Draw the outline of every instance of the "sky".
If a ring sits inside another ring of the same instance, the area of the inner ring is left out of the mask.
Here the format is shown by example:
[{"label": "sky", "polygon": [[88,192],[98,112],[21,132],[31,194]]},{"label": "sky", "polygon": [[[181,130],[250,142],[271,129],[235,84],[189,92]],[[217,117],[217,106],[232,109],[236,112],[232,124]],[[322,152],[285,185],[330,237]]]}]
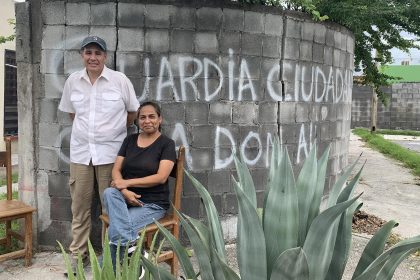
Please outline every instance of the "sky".
[{"label": "sky", "polygon": [[[403,61],[410,61],[409,65],[420,65],[420,50],[416,49],[412,49],[411,48],[410,53],[406,53],[400,50],[394,48],[394,49],[391,50],[392,56],[394,59],[394,63],[393,61],[392,65],[401,65],[402,60]],[[401,33],[404,38],[411,39],[415,39],[415,36],[406,32]],[[420,44],[420,41],[417,42]]]}]

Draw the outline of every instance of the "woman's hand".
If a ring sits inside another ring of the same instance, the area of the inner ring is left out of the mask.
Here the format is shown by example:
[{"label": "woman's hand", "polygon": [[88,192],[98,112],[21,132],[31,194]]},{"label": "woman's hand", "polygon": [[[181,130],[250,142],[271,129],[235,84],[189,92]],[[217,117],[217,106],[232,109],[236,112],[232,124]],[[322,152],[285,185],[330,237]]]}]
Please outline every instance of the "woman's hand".
[{"label": "woman's hand", "polygon": [[129,204],[131,206],[143,206],[143,203],[139,201],[141,195],[139,195],[133,192],[126,189],[123,189],[121,192],[123,195],[128,205]]},{"label": "woman's hand", "polygon": [[127,189],[130,185],[128,184],[128,180],[120,179],[115,179],[111,181],[111,186],[118,189],[119,190]]}]

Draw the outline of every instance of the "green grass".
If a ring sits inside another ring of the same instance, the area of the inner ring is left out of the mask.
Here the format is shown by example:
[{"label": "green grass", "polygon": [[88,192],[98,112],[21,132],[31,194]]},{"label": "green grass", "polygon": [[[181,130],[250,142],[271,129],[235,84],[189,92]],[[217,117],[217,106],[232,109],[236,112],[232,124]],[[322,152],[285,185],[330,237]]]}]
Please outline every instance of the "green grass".
[{"label": "green grass", "polygon": [[382,135],[375,133],[371,133],[367,130],[358,128],[353,130],[353,133],[361,137],[368,145],[370,147],[380,152],[389,157],[397,160],[403,163],[404,166],[410,169],[415,176],[420,176],[420,155],[401,146],[390,141],[384,139]]},{"label": "green grass", "polygon": [[[3,254],[12,251],[17,250],[15,249],[19,248],[19,244],[17,240],[13,238],[12,239],[12,248],[10,249],[5,248],[5,246],[1,245],[0,246],[0,254]],[[0,239],[5,237],[5,223],[0,223]],[[12,221],[12,229],[16,231],[19,230],[20,226],[18,221],[17,220],[13,220],[15,221]],[[12,196],[14,200],[18,198],[18,192],[16,191],[14,191]],[[0,200],[5,200],[6,198],[6,194],[0,194]]]},{"label": "green grass", "polygon": [[[15,173],[13,174],[12,175],[12,183],[17,183],[18,181],[18,175],[19,174]],[[1,177],[0,180],[0,186],[8,184],[7,183],[7,181],[5,177]]]},{"label": "green grass", "polygon": [[378,131],[376,132],[380,134],[395,135],[399,135],[416,136],[420,136],[420,131],[404,130],[395,130],[385,129],[376,130]]}]

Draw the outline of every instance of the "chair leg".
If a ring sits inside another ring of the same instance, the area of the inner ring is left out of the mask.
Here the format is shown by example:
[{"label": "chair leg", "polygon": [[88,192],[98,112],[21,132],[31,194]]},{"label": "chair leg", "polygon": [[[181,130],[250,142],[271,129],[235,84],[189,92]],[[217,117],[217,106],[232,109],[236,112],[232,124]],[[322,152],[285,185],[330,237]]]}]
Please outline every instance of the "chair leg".
[{"label": "chair leg", "polygon": [[25,266],[30,266],[32,261],[32,213],[30,213],[25,216],[25,240],[24,244],[25,248]]},{"label": "chair leg", "polygon": [[107,230],[108,225],[103,221],[102,222],[102,228],[101,237],[101,241],[102,249],[104,244],[105,239],[105,235]]},{"label": "chair leg", "polygon": [[178,260],[176,254],[175,256],[175,252],[173,252],[173,257],[171,261],[171,273],[176,279],[178,275]]},{"label": "chair leg", "polygon": [[6,221],[6,242],[5,246],[8,247],[10,247],[12,243],[11,242],[11,236],[12,238],[11,231],[12,233],[11,225],[11,221]]}]

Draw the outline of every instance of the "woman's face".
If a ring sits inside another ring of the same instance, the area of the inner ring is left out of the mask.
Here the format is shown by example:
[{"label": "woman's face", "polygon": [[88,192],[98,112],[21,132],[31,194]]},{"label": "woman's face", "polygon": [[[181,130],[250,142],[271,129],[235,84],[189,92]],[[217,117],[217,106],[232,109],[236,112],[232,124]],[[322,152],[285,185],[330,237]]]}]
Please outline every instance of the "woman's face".
[{"label": "woman's face", "polygon": [[158,115],[154,107],[150,105],[147,105],[142,108],[141,109],[139,113],[139,126],[142,131],[148,134],[152,134],[158,131],[161,124],[162,120],[161,116]]}]

